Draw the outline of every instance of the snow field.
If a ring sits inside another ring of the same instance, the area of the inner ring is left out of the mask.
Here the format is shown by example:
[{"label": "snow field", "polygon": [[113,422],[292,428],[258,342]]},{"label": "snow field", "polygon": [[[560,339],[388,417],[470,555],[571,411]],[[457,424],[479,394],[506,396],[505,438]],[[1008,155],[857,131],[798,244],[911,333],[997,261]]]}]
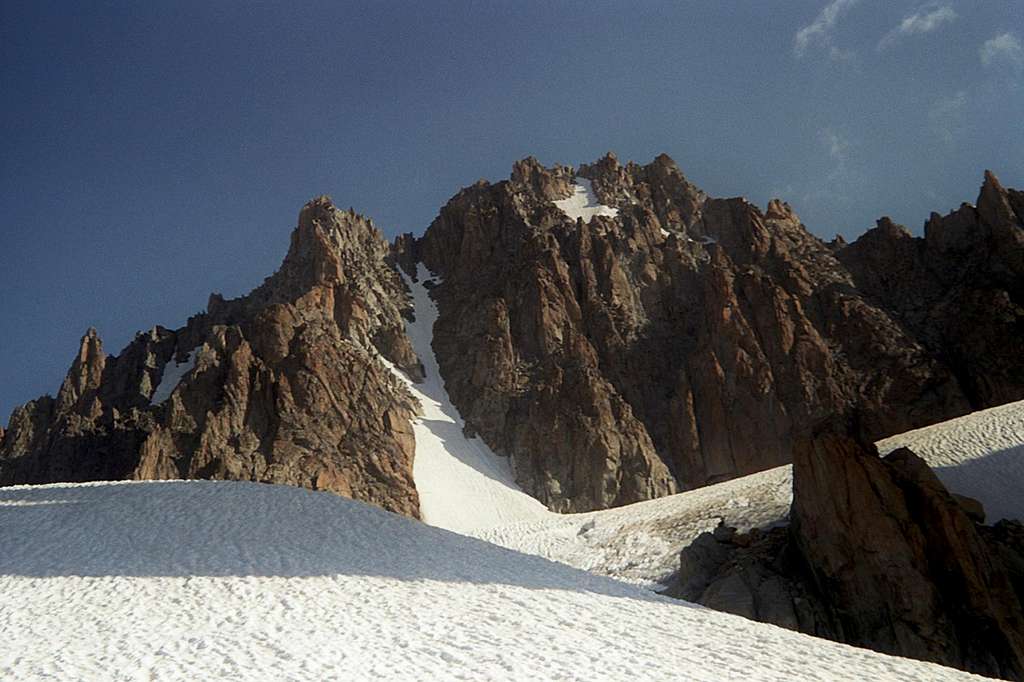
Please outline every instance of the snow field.
[{"label": "snow field", "polygon": [[11,679],[195,680],[423,679],[748,680],[951,680],[972,678],[955,670],[853,648],[664,598],[625,584],[432,527],[335,495],[290,487],[237,482],[175,481],[26,486],[0,489],[0,677]]},{"label": "snow field", "polygon": [[1003,518],[1024,520],[1024,400],[968,414],[962,417],[887,438],[877,443],[880,453],[886,454],[900,447],[907,447],[927,461],[941,481],[953,492],[975,498],[983,503],[986,511],[986,522],[993,523]]}]

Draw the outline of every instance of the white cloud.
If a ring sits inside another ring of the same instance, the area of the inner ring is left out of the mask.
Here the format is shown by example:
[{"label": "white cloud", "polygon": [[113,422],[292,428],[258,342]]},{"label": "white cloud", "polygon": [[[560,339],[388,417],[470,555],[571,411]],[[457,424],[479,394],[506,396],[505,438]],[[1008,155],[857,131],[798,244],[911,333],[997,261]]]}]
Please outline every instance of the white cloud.
[{"label": "white cloud", "polygon": [[819,132],[819,138],[827,150],[831,159],[841,164],[845,164],[848,158],[848,153],[851,145],[848,139],[844,136],[830,128],[825,128]]},{"label": "white cloud", "polygon": [[847,136],[829,127],[818,131],[818,139],[830,161],[820,167],[821,171],[805,186],[801,199],[804,204],[848,204],[853,200],[849,189],[862,183],[862,177],[850,163],[852,159],[851,150],[854,146]]},{"label": "white cloud", "polygon": [[798,58],[803,57],[809,47],[817,45],[828,49],[831,58],[837,60],[845,60],[852,56],[850,52],[840,50],[833,45],[832,33],[842,14],[859,2],[859,0],[833,0],[824,7],[812,23],[798,30],[794,39],[794,53]]},{"label": "white cloud", "polygon": [[968,101],[966,91],[959,91],[952,95],[940,98],[932,105],[928,112],[929,125],[932,131],[948,144],[952,144],[963,125],[965,111]]},{"label": "white cloud", "polygon": [[983,65],[987,67],[992,66],[1006,65],[1019,70],[1024,67],[1024,47],[1018,37],[1011,32],[1007,32],[996,36],[986,41],[978,51]]},{"label": "white cloud", "polygon": [[886,34],[879,43],[877,49],[881,51],[890,47],[903,37],[928,33],[933,31],[945,24],[953,22],[957,17],[956,12],[948,5],[929,4],[921,7],[914,13],[904,18],[901,23]]}]

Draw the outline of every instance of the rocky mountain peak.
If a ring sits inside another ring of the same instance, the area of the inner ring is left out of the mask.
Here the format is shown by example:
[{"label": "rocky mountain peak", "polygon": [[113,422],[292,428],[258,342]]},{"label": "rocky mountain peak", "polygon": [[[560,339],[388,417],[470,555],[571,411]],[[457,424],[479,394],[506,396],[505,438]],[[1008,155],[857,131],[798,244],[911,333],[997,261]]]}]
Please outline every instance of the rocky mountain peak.
[{"label": "rocky mountain peak", "polygon": [[[742,198],[711,198],[687,180],[675,162],[664,154],[644,166],[608,156],[578,168],[575,177],[588,179],[598,203],[617,209],[618,213],[577,220],[550,206],[567,195],[550,191],[552,177],[571,177],[529,158],[516,165],[513,182],[469,188],[451,200],[420,240],[404,240],[401,252],[421,259],[445,280],[433,289],[440,311],[434,343],[449,392],[471,427],[496,451],[511,456],[522,486],[555,509],[579,510],[621,503],[659,490],[705,484],[789,460],[791,443],[824,416],[858,410],[860,436],[892,433],[989,403],[992,393],[976,394],[964,368],[947,366],[931,305],[950,293],[949,283],[928,281],[927,248],[886,217],[856,244],[826,244],[809,233],[789,204],[775,199],[762,211]],[[909,333],[901,296],[923,282],[921,327]],[[588,426],[563,414],[559,406],[573,404],[596,421],[604,444],[590,446]],[[1024,380],[998,381],[1001,390],[1024,393]],[[993,335],[1010,334],[1012,325],[985,323]],[[976,233],[967,240],[974,254],[986,252]],[[604,469],[598,461],[617,461],[613,469]],[[626,472],[647,472],[636,478],[622,478]]]},{"label": "rocky mountain peak", "polygon": [[86,334],[56,402],[40,399],[17,410],[0,445],[0,484],[85,480],[207,478],[288,483],[355,497],[410,516],[418,516],[418,498],[412,479],[413,440],[410,421],[417,407],[380,358],[386,358],[415,377],[420,364],[405,333],[402,313],[410,304],[398,273],[389,264],[389,245],[366,217],[336,208],[328,196],[314,198],[301,211],[282,267],[250,294],[231,300],[211,294],[206,312],[193,316],[183,328],[139,334],[119,356],[105,357],[94,330]]},{"label": "rocky mountain peak", "polygon": [[630,503],[734,477],[790,461],[793,443],[828,415],[858,414],[859,437],[883,436],[1024,396],[1024,353],[1019,352],[1024,249],[1018,225],[1023,196],[987,176],[978,205],[931,219],[922,240],[886,219],[854,244],[826,244],[809,233],[788,203],[774,199],[763,211],[741,198],[713,198],[691,183],[667,154],[641,165],[609,154],[589,165],[546,167],[531,156],[515,163],[508,181],[475,183],[452,196],[420,239],[406,234],[389,246],[369,219],[320,195],[301,208],[283,266],[249,294],[229,301],[216,294],[183,328],[140,335],[117,357],[105,357],[96,335],[87,333],[58,400],[40,399],[18,409],[0,443],[0,482],[38,482],[66,477],[215,477],[292,483],[351,495],[414,516],[419,508],[412,476],[411,400],[380,360],[384,358],[418,380],[424,371],[404,330],[411,303],[398,268],[412,275],[422,263],[436,276],[429,291],[439,310],[431,341],[447,391],[467,425],[497,453],[510,457],[520,487],[556,511],[581,511]]},{"label": "rocky mountain peak", "polygon": [[769,201],[764,214],[766,219],[773,220],[785,220],[790,221],[794,220],[799,221],[795,213],[789,204],[777,198],[774,198]]},{"label": "rocky mountain peak", "polygon": [[[1020,228],[1024,227],[1024,204],[1019,193],[1014,196],[1002,186],[998,179],[992,171],[986,169],[977,204],[978,212],[986,225],[996,229],[1000,226],[1005,225]],[[1017,207],[1013,205],[1016,198]]]},{"label": "rocky mountain peak", "polygon": [[896,239],[906,239],[913,237],[907,228],[892,221],[889,216],[883,216],[876,221],[876,229],[882,234],[889,238]]},{"label": "rocky mountain peak", "polygon": [[388,246],[382,235],[373,225],[371,220],[350,210],[346,211],[339,210],[328,196],[319,196],[307,203],[300,212],[297,226],[292,234],[289,252],[281,270],[300,280],[299,287],[308,287],[318,283],[338,282],[359,277],[360,273],[356,271],[364,262],[377,260],[388,252]]},{"label": "rocky mountain peak", "polygon": [[535,158],[531,156],[514,163],[510,177],[510,181],[517,190],[529,192],[544,201],[553,201],[565,198],[571,194],[572,176],[572,169],[557,164],[551,169],[547,169]]},{"label": "rocky mountain peak", "polygon": [[85,396],[96,391],[99,387],[106,361],[106,355],[103,350],[101,341],[95,328],[90,327],[82,337],[80,341],[79,350],[65,379],[58,394],[57,402],[60,409],[69,409]]}]

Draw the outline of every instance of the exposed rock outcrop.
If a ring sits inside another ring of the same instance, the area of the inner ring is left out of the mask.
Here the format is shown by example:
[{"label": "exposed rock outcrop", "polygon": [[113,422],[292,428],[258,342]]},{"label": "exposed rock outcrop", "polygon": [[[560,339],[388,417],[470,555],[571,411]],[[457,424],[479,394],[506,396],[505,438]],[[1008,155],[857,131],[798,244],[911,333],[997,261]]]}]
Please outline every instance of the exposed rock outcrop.
[{"label": "exposed rock outcrop", "polygon": [[932,355],[948,366],[974,407],[991,406],[1019,399],[1024,381],[1024,365],[1020,360],[1024,352],[1024,208],[1020,192],[1004,189],[991,172],[986,172],[977,207],[966,204],[945,217],[932,213],[922,238],[914,238],[906,229],[886,218],[854,243],[837,252],[837,257],[850,272],[857,287],[866,297],[889,313]]},{"label": "exposed rock outcrop", "polygon": [[1020,679],[1024,674],[1024,531],[1019,522],[1001,522],[994,527],[981,526],[976,520],[983,515],[976,501],[951,496],[921,459],[905,448],[884,457],[846,437],[827,436],[800,443],[794,456],[794,499],[790,528],[738,537],[724,528],[703,536],[682,554],[680,580],[672,592],[677,596],[760,620],[884,652],[941,663],[992,676]]},{"label": "exposed rock outcrop", "polygon": [[[919,241],[887,221],[855,245],[827,244],[808,233],[788,204],[773,200],[763,212],[743,199],[711,199],[687,181],[673,161],[663,154],[646,166],[619,163],[611,154],[589,167],[544,169],[534,158],[518,162],[509,181],[468,186],[446,205],[421,240],[405,235],[397,246],[409,261],[420,260],[444,280],[434,291],[440,309],[434,344],[449,392],[471,428],[496,451],[511,457],[520,484],[555,510],[576,511],[606,507],[728,479],[790,461],[793,443],[826,416],[857,414],[856,436],[874,439],[1024,396],[1024,369],[1018,289],[1023,281],[1015,265],[1024,255],[1015,208],[1020,196],[987,179],[978,215],[998,227],[979,233],[946,227]],[[1000,285],[972,281],[970,269],[929,284],[937,303],[918,325],[908,323],[891,280],[907,281],[908,302],[918,275],[903,262],[932,241],[959,244],[980,259],[997,245],[1007,253],[988,267],[1001,274]],[[598,199],[619,213],[573,220],[552,203],[569,195],[572,176],[589,180]],[[971,361],[969,371],[950,348],[988,356]],[[893,243],[892,254],[871,256],[871,241]],[[956,306],[969,304],[969,318],[957,323]],[[934,224],[960,225],[956,213]],[[1003,369],[984,374],[996,360]]]},{"label": "exposed rock outcrop", "polygon": [[327,197],[319,197],[303,208],[282,268],[246,297],[229,301],[212,294],[206,312],[191,318],[184,328],[172,331],[159,327],[139,336],[117,357],[107,357],[94,330],[89,330],[56,399],[42,398],[17,409],[0,444],[0,484],[122,479],[209,478],[284,483],[332,491],[417,517],[418,499],[412,478],[414,443],[410,420],[417,409],[409,395],[378,358],[379,353],[414,376],[422,371],[404,331],[402,315],[408,306],[403,283],[388,263],[389,245],[366,218],[336,209]]}]

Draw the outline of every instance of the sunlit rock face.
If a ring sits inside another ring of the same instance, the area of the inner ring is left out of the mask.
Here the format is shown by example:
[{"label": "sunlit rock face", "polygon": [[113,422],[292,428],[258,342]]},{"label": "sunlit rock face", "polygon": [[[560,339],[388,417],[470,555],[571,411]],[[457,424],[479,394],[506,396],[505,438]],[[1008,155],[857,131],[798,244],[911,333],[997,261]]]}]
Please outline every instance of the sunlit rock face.
[{"label": "sunlit rock face", "polygon": [[885,221],[854,244],[825,243],[809,233],[789,206],[777,199],[762,210],[742,198],[712,199],[688,182],[676,164],[664,154],[648,165],[626,164],[609,155],[590,166],[545,168],[533,158],[516,163],[509,181],[473,184],[451,199],[421,239],[406,236],[398,243],[404,257],[423,261],[441,280],[433,291],[441,311],[433,341],[448,390],[469,425],[498,452],[510,456],[520,485],[555,510],[578,511],[622,504],[735,477],[790,461],[793,443],[820,422],[839,415],[844,430],[870,440],[1024,396],[1021,293],[1021,196],[987,176],[979,206],[930,221],[925,239]]},{"label": "sunlit rock face", "polygon": [[389,245],[365,217],[336,209],[327,197],[319,197],[302,208],[287,257],[280,270],[247,296],[229,301],[212,294],[207,310],[176,331],[158,327],[137,337],[118,357],[106,356],[94,331],[88,332],[56,400],[44,397],[16,410],[0,448],[0,482],[6,484],[119,479],[208,478],[283,483],[331,491],[418,517],[418,498],[412,478],[414,446],[410,421],[417,409],[406,391],[378,358],[382,355],[414,376],[419,364],[405,335],[402,311],[408,307],[407,294],[396,271],[388,263]]},{"label": "sunlit rock face", "polygon": [[611,154],[588,166],[547,168],[531,157],[515,163],[508,181],[477,183],[455,194],[420,238],[405,234],[389,246],[369,220],[319,197],[302,208],[284,264],[261,287],[234,301],[212,294],[206,310],[175,331],[155,326],[114,357],[106,355],[95,332],[87,333],[57,398],[43,397],[16,409],[0,439],[0,484],[130,478],[221,478],[286,483],[334,491],[416,517],[419,503],[412,475],[416,403],[381,358],[418,380],[424,371],[404,328],[412,303],[397,268],[414,277],[421,263],[435,275],[430,288],[439,311],[432,342],[445,388],[467,427],[499,455],[509,457],[517,485],[555,511],[584,511],[644,500],[766,469],[791,460],[793,443],[829,417],[845,432],[871,440],[1024,396],[1022,193],[1003,188],[989,173],[977,204],[930,220],[921,239],[885,219],[855,243],[823,242],[809,233],[789,206],[775,199],[763,210],[740,198],[712,198],[689,182],[672,159],[662,154],[647,165],[622,164]]}]

